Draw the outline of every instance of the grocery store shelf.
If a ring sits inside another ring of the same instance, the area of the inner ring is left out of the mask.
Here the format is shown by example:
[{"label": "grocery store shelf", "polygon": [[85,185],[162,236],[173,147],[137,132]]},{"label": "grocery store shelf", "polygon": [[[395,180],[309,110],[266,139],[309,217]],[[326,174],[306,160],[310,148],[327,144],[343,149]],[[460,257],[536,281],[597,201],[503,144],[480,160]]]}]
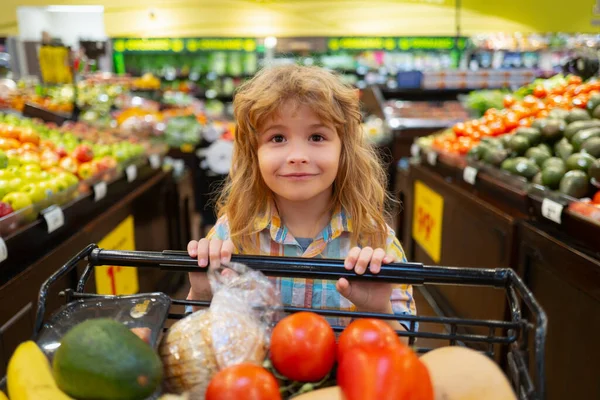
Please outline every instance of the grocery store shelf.
[{"label": "grocery store shelf", "polygon": [[33,222],[17,230],[3,238],[7,248],[8,258],[0,264],[0,286],[8,281],[34,262],[50,252],[55,247],[66,240],[91,220],[95,218],[113,204],[129,198],[135,198],[163,177],[167,173],[160,170],[155,170],[147,164],[138,168],[137,177],[130,183],[124,173],[108,183],[105,197],[95,202],[93,191],[81,196],[62,207],[64,218],[64,223],[61,227],[50,233],[43,217],[39,217]]}]

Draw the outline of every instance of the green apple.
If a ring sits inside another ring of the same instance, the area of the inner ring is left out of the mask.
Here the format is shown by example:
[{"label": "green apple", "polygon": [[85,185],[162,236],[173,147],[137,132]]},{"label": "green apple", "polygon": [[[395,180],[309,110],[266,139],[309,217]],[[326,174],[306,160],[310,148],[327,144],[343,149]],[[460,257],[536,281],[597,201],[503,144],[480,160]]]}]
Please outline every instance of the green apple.
[{"label": "green apple", "polygon": [[53,174],[50,173],[46,171],[41,171],[40,174],[40,181],[46,181],[54,178]]},{"label": "green apple", "polygon": [[57,186],[53,180],[48,180],[50,181],[43,181],[36,184],[43,188],[48,198],[59,191]]},{"label": "green apple", "polygon": [[38,171],[38,172],[42,171],[41,166],[38,164],[27,164],[20,167],[20,171]]},{"label": "green apple", "polygon": [[59,174],[56,177],[65,181],[66,181],[69,187],[78,184],[79,180],[75,175],[68,172],[63,172]]},{"label": "green apple", "polygon": [[11,172],[14,177],[20,176],[20,167],[16,166],[8,166],[6,170]]},{"label": "green apple", "polygon": [[11,192],[16,192],[22,185],[23,187],[24,181],[19,177],[15,177],[9,181],[10,189],[11,187]]},{"label": "green apple", "polygon": [[6,179],[0,179],[0,199],[9,193],[10,193],[11,189],[10,181]]},{"label": "green apple", "polygon": [[28,207],[32,205],[32,201],[27,194],[20,192],[13,192],[3,197],[2,201],[10,205],[15,211]]},{"label": "green apple", "polygon": [[33,203],[38,203],[46,199],[47,195],[46,188],[39,184],[35,183],[29,183],[22,186],[19,191],[20,192],[27,194]]},{"label": "green apple", "polygon": [[21,162],[19,158],[14,156],[9,156],[8,159],[8,166],[20,166],[21,164]]},{"label": "green apple", "polygon": [[37,154],[33,153],[26,153],[20,157],[21,164],[40,164],[40,158]]},{"label": "green apple", "polygon": [[41,172],[35,171],[29,171],[25,170],[27,171],[22,171],[19,176],[20,176],[22,180],[26,183],[33,182],[39,182],[41,179]]},{"label": "green apple", "polygon": [[8,169],[0,169],[0,180],[9,180],[15,177],[15,176],[12,170]]},{"label": "green apple", "polygon": [[68,182],[64,179],[58,177],[51,179],[51,180],[45,183],[49,184],[54,185],[55,190],[55,194],[56,193],[64,191],[70,186]]},{"label": "green apple", "polygon": [[3,169],[7,167],[8,165],[8,157],[5,152],[0,150],[0,169]]}]

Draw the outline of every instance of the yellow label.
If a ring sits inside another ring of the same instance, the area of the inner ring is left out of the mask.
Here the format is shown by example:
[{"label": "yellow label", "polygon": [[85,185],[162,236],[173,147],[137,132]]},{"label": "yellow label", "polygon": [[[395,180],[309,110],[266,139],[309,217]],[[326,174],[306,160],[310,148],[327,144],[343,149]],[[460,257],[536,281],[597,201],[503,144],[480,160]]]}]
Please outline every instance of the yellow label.
[{"label": "yellow label", "polygon": [[[125,295],[137,293],[139,289],[137,271],[135,267],[107,266],[100,266],[95,268],[95,276],[97,293],[105,295]],[[110,250],[135,250],[134,219],[131,215],[124,220],[98,243],[99,248]]]},{"label": "yellow label", "polygon": [[437,264],[440,260],[441,256],[442,225],[444,200],[442,196],[437,193],[421,182],[416,180],[414,190],[414,206],[412,235],[414,239]]}]

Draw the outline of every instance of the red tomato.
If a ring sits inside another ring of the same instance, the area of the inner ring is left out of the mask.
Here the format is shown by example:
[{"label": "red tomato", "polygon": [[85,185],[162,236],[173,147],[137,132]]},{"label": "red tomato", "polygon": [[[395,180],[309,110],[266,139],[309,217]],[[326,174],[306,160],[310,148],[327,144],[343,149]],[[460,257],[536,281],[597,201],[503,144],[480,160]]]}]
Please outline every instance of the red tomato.
[{"label": "red tomato", "polygon": [[274,376],[263,367],[249,363],[244,363],[225,368],[218,372],[211,380],[208,386],[205,397],[205,400],[281,400],[278,383]]},{"label": "red tomato", "polygon": [[592,203],[598,205],[600,205],[600,191],[598,191],[594,196],[592,200]]},{"label": "red tomato", "polygon": [[582,78],[578,76],[574,75],[572,75],[568,77],[567,81],[569,84],[573,84],[578,85],[582,83]]},{"label": "red tomato", "polygon": [[465,135],[466,127],[464,123],[460,122],[460,123],[455,124],[453,128],[454,133],[458,136],[462,136]]},{"label": "red tomato", "polygon": [[506,95],[503,100],[503,104],[505,108],[508,108],[515,104],[516,101],[514,97],[510,95]]},{"label": "red tomato", "polygon": [[399,347],[399,339],[395,331],[384,321],[376,319],[360,319],[354,321],[346,327],[340,336],[337,351],[339,361],[343,354],[353,347],[360,346],[368,348],[382,348]]},{"label": "red tomato", "polygon": [[328,322],[322,317],[314,313],[308,312],[299,312],[282,319],[274,328],[271,339],[271,360],[276,370],[288,378],[296,381],[307,382],[315,382],[320,380],[328,374],[335,363],[336,351],[335,334]]},{"label": "red tomato", "polygon": [[337,374],[337,382],[343,393],[345,400],[362,400],[366,399],[389,400],[433,400],[433,390],[430,378],[426,368],[412,351],[400,352],[384,348],[367,349],[359,346],[350,349],[339,363]]},{"label": "red tomato", "polygon": [[547,92],[543,85],[536,85],[533,91],[533,93],[535,97],[542,98],[546,96],[547,94]]}]

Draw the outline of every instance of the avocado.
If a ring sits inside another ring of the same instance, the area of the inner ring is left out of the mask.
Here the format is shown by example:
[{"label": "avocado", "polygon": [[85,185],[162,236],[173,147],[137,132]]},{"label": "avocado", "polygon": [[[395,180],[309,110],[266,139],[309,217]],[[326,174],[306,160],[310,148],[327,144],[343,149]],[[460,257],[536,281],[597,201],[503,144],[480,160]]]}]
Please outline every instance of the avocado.
[{"label": "avocado", "polygon": [[514,135],[510,134],[505,134],[498,137],[504,148],[508,148],[508,144],[510,140],[510,138]]},{"label": "avocado", "polygon": [[560,148],[570,144],[570,143],[565,136],[563,138],[554,144],[554,153],[557,154],[559,153]]},{"label": "avocado", "polygon": [[566,174],[566,169],[562,166],[550,166],[543,169],[541,178],[542,180],[542,184],[554,190],[558,188],[560,184],[562,177]]},{"label": "avocado", "polygon": [[575,153],[570,156],[566,161],[566,166],[567,170],[579,170],[587,172],[587,171],[591,165],[596,159],[590,155],[586,153]]},{"label": "avocado", "polygon": [[522,157],[517,157],[519,158],[509,158],[502,162],[501,167],[501,169],[514,174],[516,172],[515,168],[516,164],[519,160],[519,159],[526,160],[526,159]]},{"label": "avocado", "polygon": [[531,147],[533,148],[529,148],[525,154],[526,157],[532,160],[540,167],[542,166],[543,162],[551,157],[551,154],[546,151],[546,149],[537,147]]},{"label": "avocado", "polygon": [[600,136],[600,127],[598,128],[590,128],[581,130],[575,134],[571,140],[571,144],[572,144],[575,151],[580,151],[582,144],[590,138]]},{"label": "avocado", "polygon": [[534,177],[532,180],[532,183],[535,184],[539,185],[543,185],[542,180],[542,172],[538,172]]},{"label": "avocado", "polygon": [[536,147],[543,150],[549,154],[551,157],[553,153],[552,151],[552,148],[546,143],[541,143]]},{"label": "avocado", "polygon": [[481,141],[482,144],[485,144],[492,148],[502,149],[504,147],[502,142],[500,139],[492,137],[483,137]]},{"label": "avocado", "polygon": [[573,145],[569,143],[565,143],[555,149],[555,154],[565,161],[568,157],[574,153],[574,149]]},{"label": "avocado", "polygon": [[590,114],[586,111],[577,107],[569,112],[565,119],[565,121],[569,124],[576,121],[582,121],[589,120],[591,119]]},{"label": "avocado", "polygon": [[479,144],[479,145],[472,147],[467,154],[467,159],[472,160],[481,160],[486,151],[486,146],[483,144]]},{"label": "avocado", "polygon": [[591,165],[588,170],[589,177],[595,179],[599,184],[600,182],[600,159],[596,159]]},{"label": "avocado", "polygon": [[551,143],[555,143],[563,137],[566,126],[565,122],[561,120],[549,120],[543,127],[541,130],[542,137],[542,141]]},{"label": "avocado", "polygon": [[579,131],[585,129],[597,127],[600,127],[600,120],[590,120],[586,121],[576,121],[569,124],[565,130],[564,136],[570,141],[575,134]]},{"label": "avocado", "polygon": [[559,108],[555,108],[550,111],[548,115],[548,119],[552,119],[567,120],[565,119],[569,116],[569,112],[570,111]]},{"label": "avocado", "polygon": [[599,104],[600,106],[600,94],[596,94],[592,96],[591,96],[586,106],[587,110],[590,114],[590,116]]},{"label": "avocado", "polygon": [[73,327],[62,339],[53,361],[53,369],[56,382],[60,389],[70,396],[81,400],[88,399],[106,400],[110,399],[121,400],[145,399],[154,393],[161,383],[163,370],[162,363],[157,353],[146,343],[121,323],[111,319],[100,318],[87,320]]},{"label": "avocado", "polygon": [[545,169],[551,166],[555,166],[560,167],[566,169],[566,165],[564,161],[560,158],[556,157],[552,157],[545,160],[542,166],[542,169]]},{"label": "avocado", "polygon": [[529,180],[533,178],[540,170],[538,166],[534,162],[530,160],[525,158],[525,159],[517,161],[514,167],[515,173],[517,175],[523,176]]},{"label": "avocado", "polygon": [[513,135],[509,142],[509,149],[516,153],[518,155],[523,155],[527,150],[530,146],[530,142],[529,141],[525,136],[519,135]]},{"label": "avocado", "polygon": [[504,160],[508,157],[508,153],[507,150],[503,149],[490,149],[484,154],[483,161],[491,165],[498,166],[500,166]]},{"label": "avocado", "polygon": [[535,146],[541,142],[541,135],[542,137],[540,130],[539,130],[535,128],[525,127],[521,127],[516,130],[515,135],[519,135],[523,136],[527,138],[530,144]]},{"label": "avocado", "polygon": [[600,118],[600,109],[597,105],[596,107],[593,111],[591,115],[593,118],[598,119]]},{"label": "avocado", "polygon": [[537,119],[532,122],[531,127],[537,129],[541,131],[542,128],[546,125],[549,120],[544,118],[540,118],[542,119]]},{"label": "avocado", "polygon": [[588,177],[585,172],[578,170],[573,170],[566,173],[561,180],[559,186],[559,191],[564,194],[576,198],[581,198],[585,197],[588,193],[589,189],[589,184]]},{"label": "avocado", "polygon": [[595,158],[600,158],[600,137],[592,137],[585,141],[581,147],[581,152],[585,152],[585,153],[589,154]]}]

